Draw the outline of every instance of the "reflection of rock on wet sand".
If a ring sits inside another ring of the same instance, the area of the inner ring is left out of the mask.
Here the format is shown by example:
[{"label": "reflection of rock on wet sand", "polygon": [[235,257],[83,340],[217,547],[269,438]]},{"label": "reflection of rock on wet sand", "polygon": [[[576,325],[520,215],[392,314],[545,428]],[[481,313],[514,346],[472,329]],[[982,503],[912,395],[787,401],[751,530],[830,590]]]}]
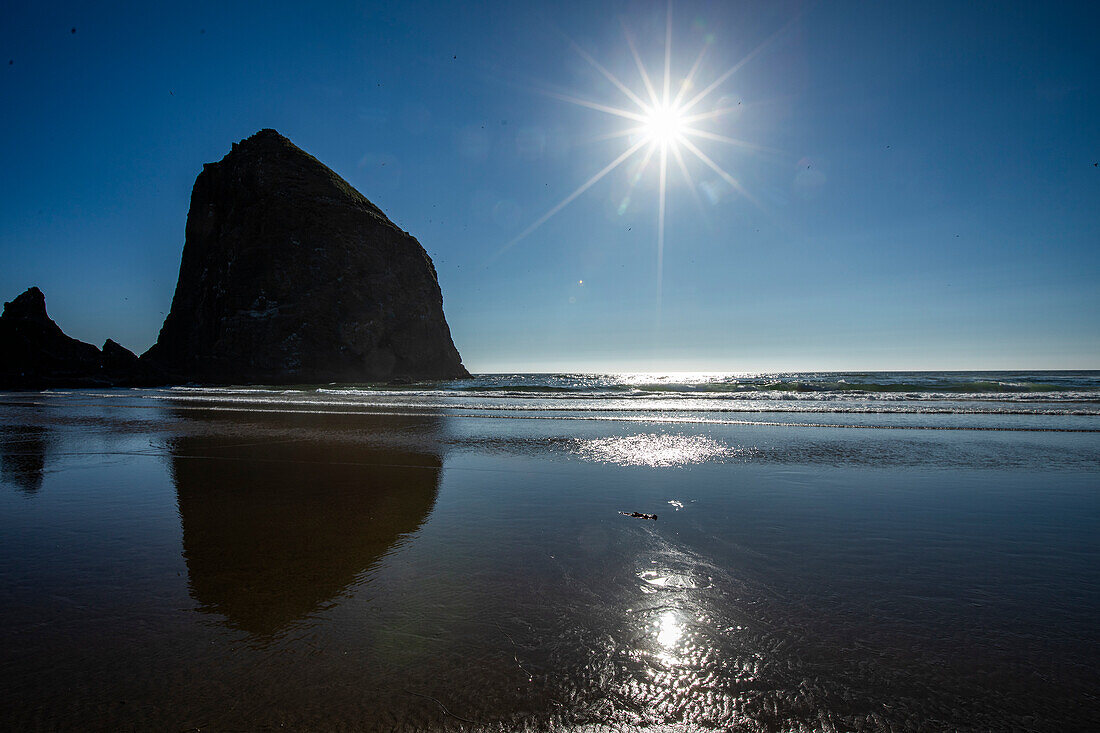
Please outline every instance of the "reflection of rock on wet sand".
[{"label": "reflection of rock on wet sand", "polygon": [[13,484],[28,494],[36,493],[42,486],[48,450],[51,442],[48,429],[40,426],[25,425],[18,428],[0,430],[0,475],[4,482]]},{"label": "reflection of rock on wet sand", "polygon": [[183,551],[188,569],[192,596],[207,611],[223,614],[231,625],[254,634],[270,635],[316,610],[339,595],[361,573],[390,551],[401,536],[417,529],[430,513],[437,494],[441,460],[430,452],[382,449],[357,442],[347,429],[348,420],[332,416],[277,415],[260,421],[250,416],[248,425],[221,419],[213,435],[184,436],[172,441],[172,466],[183,530]]}]

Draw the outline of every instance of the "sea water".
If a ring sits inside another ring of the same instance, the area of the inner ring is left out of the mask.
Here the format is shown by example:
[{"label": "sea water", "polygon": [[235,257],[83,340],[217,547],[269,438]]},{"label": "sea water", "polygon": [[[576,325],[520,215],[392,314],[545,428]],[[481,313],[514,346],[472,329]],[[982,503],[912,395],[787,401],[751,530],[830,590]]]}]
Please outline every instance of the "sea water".
[{"label": "sea water", "polygon": [[[472,730],[1066,730],[1100,726],[1100,538],[1100,372],[985,373],[484,375],[448,383],[56,391],[0,394],[0,669],[5,670],[0,719],[9,728]],[[657,520],[634,519],[619,512],[657,514]]]}]

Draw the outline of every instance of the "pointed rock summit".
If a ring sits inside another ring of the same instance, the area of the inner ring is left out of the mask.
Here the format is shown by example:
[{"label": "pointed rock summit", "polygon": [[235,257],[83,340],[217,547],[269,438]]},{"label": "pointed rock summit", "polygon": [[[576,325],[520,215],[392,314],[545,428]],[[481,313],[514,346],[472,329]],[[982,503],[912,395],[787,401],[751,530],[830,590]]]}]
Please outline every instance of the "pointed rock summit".
[{"label": "pointed rock summit", "polygon": [[19,322],[28,327],[34,326],[42,329],[42,333],[62,334],[61,328],[47,315],[44,293],[37,287],[32,286],[18,296],[12,301],[4,303],[2,318],[11,322]]},{"label": "pointed rock summit", "polygon": [[177,380],[211,383],[306,383],[455,378],[469,376],[454,345],[443,313],[442,297],[434,265],[422,246],[338,175],[274,130],[265,129],[235,145],[220,162],[205,165],[193,188],[179,277],[170,312],[155,344],[142,358]]}]

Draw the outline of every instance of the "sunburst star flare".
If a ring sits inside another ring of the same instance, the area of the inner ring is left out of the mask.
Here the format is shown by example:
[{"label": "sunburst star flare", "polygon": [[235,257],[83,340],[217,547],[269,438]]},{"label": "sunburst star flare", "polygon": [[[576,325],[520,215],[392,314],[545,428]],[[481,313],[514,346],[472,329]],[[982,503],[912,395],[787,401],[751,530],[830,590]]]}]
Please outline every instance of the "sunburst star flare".
[{"label": "sunburst star flare", "polygon": [[598,101],[556,91],[543,92],[558,100],[625,120],[629,126],[598,136],[600,140],[623,138],[628,142],[624,151],[536,219],[495,254],[494,259],[531,234],[599,181],[640,152],[644,156],[629,184],[626,197],[617,210],[623,212],[635,187],[653,159],[657,161],[658,194],[656,203],[657,225],[657,303],[659,312],[660,304],[669,180],[668,169],[670,155],[695,200],[702,205],[684,151],[714,172],[734,190],[752,203],[758,205],[735,176],[718,163],[699,146],[705,141],[754,150],[762,149],[749,142],[696,126],[700,123],[718,120],[737,111],[737,105],[727,105],[701,112],[696,110],[754,54],[750,55],[721,74],[696,94],[685,101],[694,88],[711,41],[706,41],[673,96],[672,31],[672,9],[670,3],[666,19],[662,76],[656,79],[651,76],[628,29],[622,28],[626,44],[637,68],[642,89],[638,92],[613,73],[603,64],[573,41],[569,43],[581,58],[612,84],[625,101]]}]

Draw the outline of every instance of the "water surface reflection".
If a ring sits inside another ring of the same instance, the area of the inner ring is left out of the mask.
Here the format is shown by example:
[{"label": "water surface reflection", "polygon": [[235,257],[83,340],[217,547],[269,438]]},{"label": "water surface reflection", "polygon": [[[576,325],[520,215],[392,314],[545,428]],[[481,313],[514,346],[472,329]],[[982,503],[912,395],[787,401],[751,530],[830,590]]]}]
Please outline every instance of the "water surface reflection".
[{"label": "water surface reflection", "polygon": [[36,425],[25,425],[17,428],[13,427],[0,428],[0,477],[4,482],[13,484],[26,494],[35,494],[43,484],[48,451],[51,444],[50,432],[47,428]]},{"label": "water surface reflection", "polygon": [[437,453],[377,447],[369,443],[370,428],[359,419],[356,432],[348,432],[340,417],[311,415],[274,418],[209,417],[206,434],[189,434],[170,440],[171,474],[176,487],[190,591],[202,610],[223,615],[232,626],[256,635],[273,635],[323,609],[423,523],[435,504],[442,462]]}]

